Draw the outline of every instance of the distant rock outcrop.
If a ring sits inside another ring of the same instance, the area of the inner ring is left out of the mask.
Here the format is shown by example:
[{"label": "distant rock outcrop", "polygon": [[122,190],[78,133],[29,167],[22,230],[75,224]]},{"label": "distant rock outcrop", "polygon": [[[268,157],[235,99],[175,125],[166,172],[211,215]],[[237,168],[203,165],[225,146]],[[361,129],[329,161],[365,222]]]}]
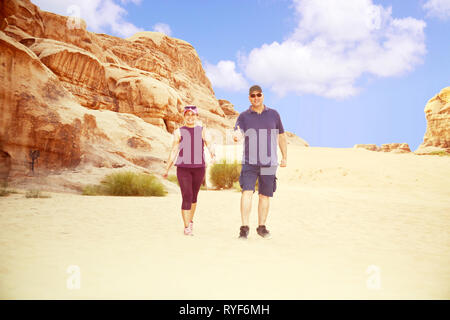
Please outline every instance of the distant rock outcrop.
[{"label": "distant rock outcrop", "polygon": [[412,152],[411,151],[409,145],[406,143],[391,143],[389,144],[382,144],[381,146],[381,150],[379,151],[385,152],[404,153]]},{"label": "distant rock outcrop", "polygon": [[423,140],[423,142],[415,152],[417,154],[427,154],[438,151],[446,151],[450,153],[450,87],[446,87],[438,94],[428,101],[424,110],[427,122],[427,128]]},{"label": "distant rock outcrop", "polygon": [[360,148],[365,149],[371,151],[380,151],[380,149],[377,145],[373,144],[358,144],[354,145],[354,148]]},{"label": "distant rock outcrop", "polygon": [[361,148],[372,151],[386,152],[401,153],[406,153],[411,152],[411,151],[408,144],[406,143],[390,143],[388,144],[382,144],[381,147],[376,146],[378,145],[372,144],[358,144],[354,145],[354,148]]},{"label": "distant rock outcrop", "polygon": [[301,145],[299,146],[309,147],[309,144],[303,139],[299,137],[293,133],[286,131],[285,132],[288,144]]}]

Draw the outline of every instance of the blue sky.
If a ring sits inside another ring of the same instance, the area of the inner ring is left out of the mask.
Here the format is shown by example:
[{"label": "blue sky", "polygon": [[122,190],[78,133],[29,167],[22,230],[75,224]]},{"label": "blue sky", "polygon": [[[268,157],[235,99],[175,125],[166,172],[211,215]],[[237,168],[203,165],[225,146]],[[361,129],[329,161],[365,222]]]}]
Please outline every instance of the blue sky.
[{"label": "blue sky", "polygon": [[88,30],[106,33],[125,38],[140,30],[163,32],[173,37],[183,39],[194,46],[212,83],[217,98],[229,100],[239,113],[249,107],[247,87],[253,84],[261,84],[265,94],[265,105],[279,110],[285,128],[306,140],[311,146],[330,147],[351,147],[355,144],[405,142],[414,150],[421,144],[426,128],[424,109],[426,102],[450,83],[450,0],[226,0],[153,1],[149,0],[90,0],[72,1],[34,0],[41,9],[65,15],[78,15],[87,21]]}]

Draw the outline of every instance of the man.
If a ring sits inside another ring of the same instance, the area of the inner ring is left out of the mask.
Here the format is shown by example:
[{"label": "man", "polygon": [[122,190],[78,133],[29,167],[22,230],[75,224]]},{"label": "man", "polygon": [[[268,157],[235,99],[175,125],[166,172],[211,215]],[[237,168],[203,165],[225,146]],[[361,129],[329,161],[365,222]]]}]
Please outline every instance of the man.
[{"label": "man", "polygon": [[[258,180],[258,191],[259,195],[258,212],[258,221],[257,234],[266,239],[270,239],[271,235],[265,225],[269,209],[269,201],[276,189],[276,172],[278,164],[277,153],[277,141],[283,156],[279,167],[286,167],[287,163],[287,143],[282,123],[279,115],[276,110],[269,108],[264,105],[264,96],[260,86],[254,85],[249,90],[249,100],[251,104],[248,110],[241,113],[236,121],[235,130],[245,137],[242,165],[239,181],[242,189],[241,202],[241,213],[242,225],[240,229],[239,239],[247,239],[249,232],[249,218],[251,210],[252,198],[255,188],[256,180]],[[234,137],[234,142],[239,140],[238,133]]]}]

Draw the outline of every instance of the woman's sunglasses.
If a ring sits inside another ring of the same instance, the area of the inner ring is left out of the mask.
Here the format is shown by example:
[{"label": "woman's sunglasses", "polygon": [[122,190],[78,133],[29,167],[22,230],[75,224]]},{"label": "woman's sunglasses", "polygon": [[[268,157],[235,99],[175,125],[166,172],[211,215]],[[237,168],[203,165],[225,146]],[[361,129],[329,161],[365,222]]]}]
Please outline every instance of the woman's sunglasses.
[{"label": "woman's sunglasses", "polygon": [[250,94],[250,96],[251,98],[260,97],[262,96],[262,93],[258,93],[256,94]]}]

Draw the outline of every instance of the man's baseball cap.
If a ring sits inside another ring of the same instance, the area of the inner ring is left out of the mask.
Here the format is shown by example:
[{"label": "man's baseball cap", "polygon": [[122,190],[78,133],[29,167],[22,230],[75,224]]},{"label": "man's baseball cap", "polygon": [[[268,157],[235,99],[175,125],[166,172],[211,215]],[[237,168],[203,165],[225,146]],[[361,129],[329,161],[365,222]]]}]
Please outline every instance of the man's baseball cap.
[{"label": "man's baseball cap", "polygon": [[250,94],[255,91],[263,93],[262,92],[262,90],[260,86],[258,85],[254,85],[252,86],[251,86],[249,90],[249,94]]},{"label": "man's baseball cap", "polygon": [[187,111],[191,111],[195,114],[198,114],[198,110],[196,106],[192,105],[187,105],[189,106],[185,106],[184,109],[183,116]]}]

